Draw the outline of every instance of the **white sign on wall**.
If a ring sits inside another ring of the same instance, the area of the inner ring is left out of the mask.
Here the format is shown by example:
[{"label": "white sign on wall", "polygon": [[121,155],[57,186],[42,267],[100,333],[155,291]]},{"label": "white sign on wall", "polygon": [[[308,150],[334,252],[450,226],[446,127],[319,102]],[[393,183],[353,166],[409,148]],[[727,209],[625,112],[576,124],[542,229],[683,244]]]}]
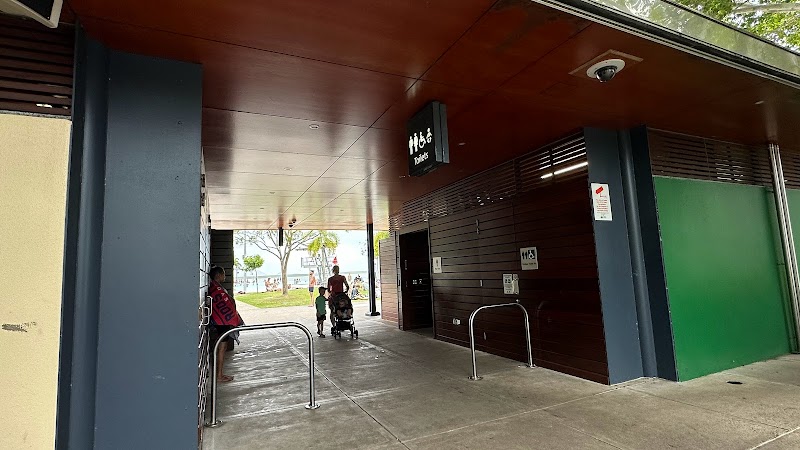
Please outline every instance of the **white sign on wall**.
[{"label": "white sign on wall", "polygon": [[529,247],[525,248],[521,248],[520,250],[521,266],[522,270],[536,270],[539,268],[538,257],[538,252],[536,247]]},{"label": "white sign on wall", "polygon": [[503,274],[503,282],[504,294],[515,295],[519,295],[519,281],[518,274]]},{"label": "white sign on wall", "polygon": [[442,258],[440,257],[433,257],[432,265],[433,267],[433,273],[436,274],[442,273]]},{"label": "white sign on wall", "polygon": [[608,185],[609,184],[591,183],[594,217],[596,221],[612,221],[612,214],[610,200],[610,195]]}]

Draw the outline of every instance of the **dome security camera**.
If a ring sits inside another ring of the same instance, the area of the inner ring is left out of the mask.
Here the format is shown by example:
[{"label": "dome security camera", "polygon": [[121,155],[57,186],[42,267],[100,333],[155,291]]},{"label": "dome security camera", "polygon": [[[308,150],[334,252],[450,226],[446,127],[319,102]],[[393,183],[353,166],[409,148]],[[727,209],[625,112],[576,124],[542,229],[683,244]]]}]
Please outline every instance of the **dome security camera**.
[{"label": "dome security camera", "polygon": [[600,68],[595,71],[595,76],[599,81],[603,82],[607,82],[614,78],[617,72],[617,68],[614,66],[605,66]]},{"label": "dome security camera", "polygon": [[625,66],[625,61],[620,59],[609,59],[597,63],[588,68],[586,73],[588,77],[596,79],[603,83],[608,82],[614,78],[618,72],[620,72]]}]

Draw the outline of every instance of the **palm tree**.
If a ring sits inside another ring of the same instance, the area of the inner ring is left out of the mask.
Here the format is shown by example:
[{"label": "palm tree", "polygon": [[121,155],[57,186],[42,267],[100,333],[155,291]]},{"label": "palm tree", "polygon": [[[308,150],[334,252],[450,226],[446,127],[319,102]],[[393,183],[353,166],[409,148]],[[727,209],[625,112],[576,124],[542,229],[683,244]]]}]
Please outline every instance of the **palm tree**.
[{"label": "palm tree", "polygon": [[335,232],[329,231],[319,231],[317,236],[308,244],[308,253],[316,259],[320,280],[327,281],[329,268],[328,265],[328,251],[335,252],[335,251],[339,244],[339,237]]}]

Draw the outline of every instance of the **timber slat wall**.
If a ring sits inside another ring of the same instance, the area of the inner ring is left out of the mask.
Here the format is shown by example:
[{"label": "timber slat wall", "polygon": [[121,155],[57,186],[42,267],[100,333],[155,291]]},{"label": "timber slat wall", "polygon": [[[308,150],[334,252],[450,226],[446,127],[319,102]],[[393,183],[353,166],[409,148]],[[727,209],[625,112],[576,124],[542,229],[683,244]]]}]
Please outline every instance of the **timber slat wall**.
[{"label": "timber slat wall", "polygon": [[[601,310],[598,276],[587,177],[583,177],[537,188],[515,199],[431,220],[431,257],[442,256],[442,274],[432,274],[437,338],[465,346],[469,346],[468,319],[472,311],[483,305],[512,302],[518,299],[529,310],[535,364],[600,382],[609,383]],[[521,312],[512,307],[482,311],[475,321],[476,347],[481,350],[522,361],[526,359],[524,331]],[[539,252],[540,270],[520,271],[519,248],[536,246]],[[502,273],[518,273],[520,277],[520,296],[503,295]],[[461,325],[453,325],[453,318],[460,319]]]},{"label": "timber slat wall", "polygon": [[379,241],[380,287],[381,285],[381,318],[398,324],[398,301],[397,278],[397,265],[396,232],[391,232],[388,238]]},{"label": "timber slat wall", "polygon": [[71,115],[73,75],[74,27],[68,24],[62,24],[56,29],[49,29],[34,21],[7,15],[0,14],[0,110],[67,116]]},{"label": "timber slat wall", "polygon": [[223,286],[231,296],[236,296],[233,288],[234,282],[234,239],[232,230],[211,230],[210,236],[211,242],[211,264],[221,267],[225,270],[227,276]]}]

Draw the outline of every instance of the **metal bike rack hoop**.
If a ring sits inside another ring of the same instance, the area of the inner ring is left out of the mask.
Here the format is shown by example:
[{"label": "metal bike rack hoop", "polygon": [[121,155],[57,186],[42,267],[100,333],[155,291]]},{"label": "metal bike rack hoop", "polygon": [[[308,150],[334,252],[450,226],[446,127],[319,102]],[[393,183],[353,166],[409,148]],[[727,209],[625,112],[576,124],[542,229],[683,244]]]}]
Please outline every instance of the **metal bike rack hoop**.
[{"label": "metal bike rack hoop", "polygon": [[308,328],[301,324],[296,322],[281,322],[282,323],[246,325],[228,330],[219,337],[214,347],[213,358],[212,387],[211,421],[205,425],[212,428],[220,426],[223,422],[217,419],[217,385],[218,349],[221,342],[230,334],[237,331],[248,331],[279,328],[286,328],[293,327],[301,329],[306,335],[308,339],[309,373],[309,404],[304,406],[307,409],[316,409],[320,407],[315,400],[315,391],[314,372],[315,368],[314,359],[314,347],[312,335]]},{"label": "metal bike rack hoop", "polygon": [[528,360],[527,367],[532,368],[536,367],[533,362],[531,346],[531,341],[529,323],[529,316],[526,308],[517,301],[517,303],[510,303],[481,306],[471,313],[469,320],[469,329],[472,364],[472,374],[469,378],[472,380],[479,380],[483,378],[477,375],[475,342],[474,335],[474,319],[478,312],[485,309],[501,307],[514,306],[521,308],[524,314]]}]

